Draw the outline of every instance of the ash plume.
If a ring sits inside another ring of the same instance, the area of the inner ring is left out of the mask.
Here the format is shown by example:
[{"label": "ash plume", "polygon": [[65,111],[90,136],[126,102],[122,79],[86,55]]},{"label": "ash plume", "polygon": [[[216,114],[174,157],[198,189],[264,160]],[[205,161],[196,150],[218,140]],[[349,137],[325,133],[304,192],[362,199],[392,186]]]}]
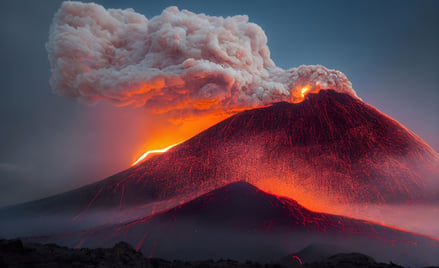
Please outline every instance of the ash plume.
[{"label": "ash plume", "polygon": [[247,16],[217,17],[194,13],[174,7],[170,7],[164,10],[161,15],[149,19],[131,9],[107,9],[94,3],[64,2],[54,17],[46,46],[52,71],[50,82],[54,92],[65,97],[76,98],[87,103],[103,100],[111,101],[116,105],[143,106],[152,112],[161,113],[173,112],[181,115],[208,112],[231,112],[281,101],[298,102],[302,100],[305,93],[317,92],[321,89],[332,89],[357,97],[350,82],[342,72],[328,69],[320,65],[302,66],[286,70],[275,65],[271,58],[265,33],[258,25],[249,22]]}]

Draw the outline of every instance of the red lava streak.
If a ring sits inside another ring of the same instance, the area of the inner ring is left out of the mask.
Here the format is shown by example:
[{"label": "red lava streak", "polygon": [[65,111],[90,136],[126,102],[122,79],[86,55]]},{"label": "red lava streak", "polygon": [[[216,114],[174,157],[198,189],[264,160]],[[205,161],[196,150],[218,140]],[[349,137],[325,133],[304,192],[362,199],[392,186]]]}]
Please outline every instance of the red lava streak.
[{"label": "red lava streak", "polygon": [[293,255],[292,257],[297,260],[300,265],[302,265],[303,264],[300,258],[300,257]]}]

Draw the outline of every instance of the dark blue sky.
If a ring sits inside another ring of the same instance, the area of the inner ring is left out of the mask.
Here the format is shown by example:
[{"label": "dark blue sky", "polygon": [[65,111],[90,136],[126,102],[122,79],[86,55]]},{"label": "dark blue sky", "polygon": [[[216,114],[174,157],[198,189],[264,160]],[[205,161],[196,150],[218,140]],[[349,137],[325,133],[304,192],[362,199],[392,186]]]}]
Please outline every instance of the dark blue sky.
[{"label": "dark blue sky", "polygon": [[[251,21],[261,26],[265,31],[273,60],[278,65],[286,69],[304,64],[320,64],[344,72],[361,98],[402,123],[417,134],[438,151],[439,143],[439,1],[308,1],[152,1],[110,1],[96,1],[108,8],[132,8],[149,18],[160,13],[166,7],[172,5],[198,13],[220,16],[247,14]],[[88,107],[52,94],[48,82],[50,76],[47,56],[44,46],[47,39],[50,22],[61,1],[1,1],[0,6],[0,52],[1,56],[0,97],[0,206],[53,194],[97,180],[127,167],[131,161],[134,141],[144,138],[136,131],[137,125],[127,122],[129,117],[144,115],[142,111],[127,108],[119,109],[103,104]]]}]

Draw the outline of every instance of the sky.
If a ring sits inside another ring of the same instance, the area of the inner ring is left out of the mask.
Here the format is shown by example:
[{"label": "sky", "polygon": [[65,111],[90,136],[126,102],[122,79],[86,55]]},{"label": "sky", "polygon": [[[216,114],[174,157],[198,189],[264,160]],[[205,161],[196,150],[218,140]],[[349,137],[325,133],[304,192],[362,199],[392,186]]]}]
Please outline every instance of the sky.
[{"label": "sky", "polygon": [[[272,60],[280,67],[287,69],[304,64],[320,64],[345,73],[362,99],[403,124],[423,139],[437,151],[439,150],[439,1],[314,1],[194,1],[190,0],[168,1],[117,1],[96,1],[107,8],[131,8],[149,18],[160,14],[164,8],[174,5],[194,12],[217,16],[249,15],[250,20],[263,28],[267,36]],[[172,139],[173,129],[189,133],[192,126],[174,125],[163,122],[162,118],[149,115],[141,108],[117,108],[105,103],[87,105],[55,95],[49,85],[50,69],[45,46],[51,21],[62,1],[47,0],[43,1],[0,1],[0,207],[44,197],[69,190],[104,178],[129,167],[133,160],[146,148],[157,144],[157,137],[161,138],[163,144]]]}]

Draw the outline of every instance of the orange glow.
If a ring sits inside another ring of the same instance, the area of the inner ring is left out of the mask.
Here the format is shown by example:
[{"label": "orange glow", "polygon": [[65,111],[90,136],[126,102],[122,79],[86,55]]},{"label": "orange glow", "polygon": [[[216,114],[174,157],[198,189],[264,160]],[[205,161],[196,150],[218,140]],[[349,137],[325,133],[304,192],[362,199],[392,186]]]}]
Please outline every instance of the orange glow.
[{"label": "orange glow", "polygon": [[[294,103],[298,103],[302,102],[307,94],[311,92],[311,87],[308,85],[307,85],[298,90],[294,90],[294,88],[291,92],[291,102]],[[317,90],[317,87],[316,88]]]},{"label": "orange glow", "polygon": [[218,99],[207,99],[203,100],[199,100],[195,102],[194,101],[193,107],[197,109],[198,110],[207,110],[209,109],[220,102],[220,100]]},{"label": "orange glow", "polygon": [[301,90],[301,96],[303,99],[310,90],[310,88],[306,86],[307,87],[303,87]]},{"label": "orange glow", "polygon": [[302,187],[297,187],[285,180],[281,179],[272,178],[263,179],[252,182],[255,186],[262,190],[266,192],[280,197],[284,197],[293,199],[306,208],[315,212],[332,212],[334,203],[329,200],[325,200],[325,198],[317,199],[315,197],[316,190],[312,189],[307,191]]},{"label": "orange glow", "polygon": [[146,125],[140,124],[145,128],[139,136],[144,136],[144,139],[139,139],[139,143],[132,147],[137,148],[132,152],[131,165],[133,166],[142,161],[140,158],[149,151],[153,151],[159,148],[167,148],[168,146],[178,144],[191,138],[199,133],[223,120],[232,114],[210,114],[188,117],[181,119],[169,118],[169,115],[165,114],[148,114],[148,118],[153,119]]},{"label": "orange glow", "polygon": [[165,148],[152,150],[149,150],[146,152],[135,161],[132,165],[133,166],[137,164],[145,159],[150,155],[159,153],[163,153],[176,146],[182,143],[183,142],[180,142],[169,146]]}]

